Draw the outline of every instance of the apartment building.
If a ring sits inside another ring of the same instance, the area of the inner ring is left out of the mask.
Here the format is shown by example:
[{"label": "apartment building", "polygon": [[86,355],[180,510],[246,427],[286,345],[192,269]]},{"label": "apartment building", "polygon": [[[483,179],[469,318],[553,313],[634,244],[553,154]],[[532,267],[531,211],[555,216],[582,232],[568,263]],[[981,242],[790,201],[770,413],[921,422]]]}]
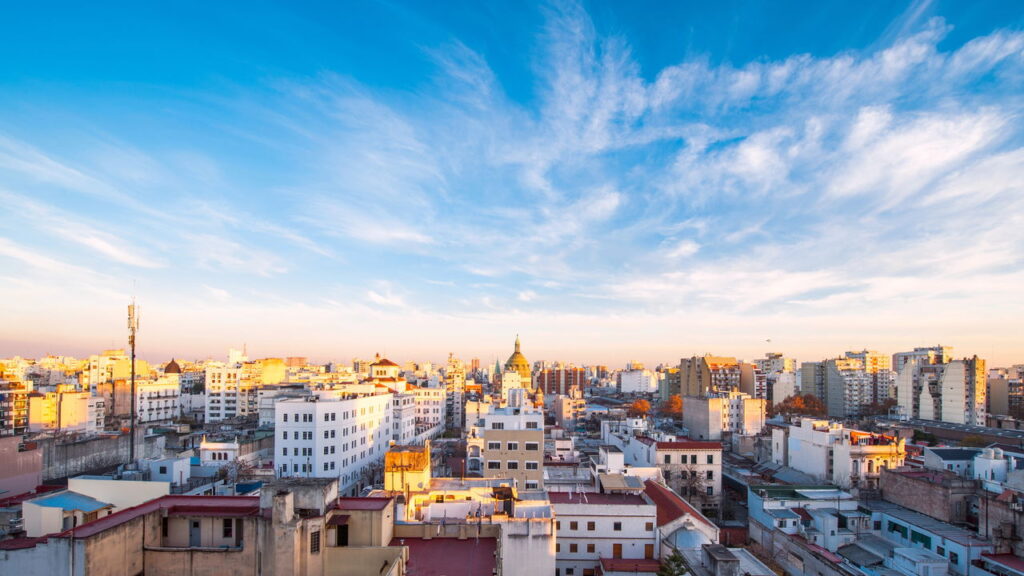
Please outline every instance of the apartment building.
[{"label": "apartment building", "polygon": [[718,442],[697,441],[685,439],[669,441],[658,441],[645,437],[639,437],[638,442],[647,446],[646,465],[660,469],[666,485],[690,502],[707,511],[711,511],[719,507],[722,493],[722,444]]},{"label": "apartment building", "polygon": [[20,436],[25,434],[28,428],[28,388],[20,383],[0,382],[0,437],[11,436]]},{"label": "apartment building", "polygon": [[548,495],[556,516],[556,576],[597,576],[601,558],[626,559],[656,559],[660,557],[657,521],[657,507],[638,490],[612,493],[552,492]]},{"label": "apartment building", "polygon": [[687,429],[689,437],[698,440],[721,440],[724,432],[744,436],[759,435],[765,426],[767,401],[738,391],[732,391],[712,397],[684,397],[683,402],[683,425]]},{"label": "apartment building", "polygon": [[682,395],[700,397],[725,393],[733,390],[737,390],[753,394],[754,390],[756,369],[755,365],[742,363],[733,357],[721,357],[709,355],[684,359],[680,360],[680,387]]},{"label": "apartment building", "polygon": [[559,363],[555,367],[539,370],[535,376],[538,388],[543,391],[545,395],[568,395],[570,390],[575,386],[582,390],[586,388],[588,381],[585,368],[570,365],[566,366]]},{"label": "apartment building", "polygon": [[338,479],[340,493],[354,495],[365,486],[371,484],[380,473],[391,438],[392,402],[394,396],[390,393],[370,394],[336,394],[329,397],[314,396],[302,399],[285,399],[275,403],[275,469],[278,477],[309,477]]},{"label": "apartment building", "polygon": [[475,420],[467,420],[469,431],[467,442],[467,467],[470,472],[480,471],[485,478],[509,478],[514,480],[521,489],[543,489],[544,439],[543,412],[528,399],[528,390],[518,388],[509,391],[510,402],[504,406],[480,402],[467,403],[467,414],[475,415]]},{"label": "apartment building", "polygon": [[846,356],[817,362],[804,362],[801,368],[802,392],[812,394],[820,398],[826,405],[829,417],[840,418],[860,416],[868,406],[879,404],[889,398],[895,381],[894,373],[886,367],[888,358],[870,350],[861,352],[848,352]]},{"label": "apartment building", "polygon": [[28,395],[28,431],[33,432],[66,432],[95,433],[104,429],[104,412],[103,399],[91,396],[88,392],[59,391],[44,394],[32,393]]},{"label": "apartment building", "polygon": [[798,425],[774,427],[772,431],[772,446],[777,447],[786,444],[784,455],[780,461],[773,450],[773,460],[807,474],[819,481],[828,481],[842,488],[874,489],[878,487],[879,476],[882,470],[897,468],[904,464],[906,452],[904,439],[846,428],[841,423],[803,418]]},{"label": "apartment building", "polygon": [[258,413],[258,402],[256,396],[256,384],[239,366],[208,366],[205,370],[205,393],[204,416],[206,422],[215,422],[242,416]]},{"label": "apartment building", "polygon": [[447,419],[446,415],[447,407],[447,390],[442,387],[410,386],[410,391],[414,394],[416,443],[437,436],[444,432]]},{"label": "apartment building", "polygon": [[465,425],[465,414],[464,410],[465,396],[466,370],[462,361],[449,354],[448,362],[444,372],[444,386],[446,393],[445,417],[446,421],[445,425],[446,429],[462,429]]},{"label": "apartment building", "polygon": [[137,422],[144,424],[168,423],[180,417],[181,413],[181,390],[178,374],[163,374],[155,379],[137,380],[135,397]]},{"label": "apartment building", "polygon": [[903,414],[910,418],[941,421],[951,423],[984,426],[986,422],[987,394],[987,374],[984,360],[977,357],[946,361],[946,347],[940,355],[931,350],[931,355],[908,353],[913,355],[901,360],[896,384],[898,405]]}]

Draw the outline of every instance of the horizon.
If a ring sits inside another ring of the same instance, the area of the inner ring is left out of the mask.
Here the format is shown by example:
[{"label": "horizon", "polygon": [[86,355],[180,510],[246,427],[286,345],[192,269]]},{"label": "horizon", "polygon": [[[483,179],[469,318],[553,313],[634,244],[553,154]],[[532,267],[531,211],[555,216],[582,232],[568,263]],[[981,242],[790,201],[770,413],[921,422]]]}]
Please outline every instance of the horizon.
[{"label": "horizon", "polygon": [[139,358],[218,358],[245,342],[256,357],[304,356],[325,361],[384,354],[397,361],[507,358],[518,332],[527,359],[621,366],[633,359],[651,367],[709,353],[753,360],[772,350],[808,362],[867,348],[890,354],[942,342],[959,358],[978,355],[992,368],[1024,363],[1024,8],[1013,2],[802,3],[640,6],[603,2],[311,5],[249,7],[242,16],[227,6],[197,4],[39,7],[19,4],[0,25],[5,53],[0,89],[0,356],[87,355],[126,346],[125,307],[136,296],[141,309]]}]

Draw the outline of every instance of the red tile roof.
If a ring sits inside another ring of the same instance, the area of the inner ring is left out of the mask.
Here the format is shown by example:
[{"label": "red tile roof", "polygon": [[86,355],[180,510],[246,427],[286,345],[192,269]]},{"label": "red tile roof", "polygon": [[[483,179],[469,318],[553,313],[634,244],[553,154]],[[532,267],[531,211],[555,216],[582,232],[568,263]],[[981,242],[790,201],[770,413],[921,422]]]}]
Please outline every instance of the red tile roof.
[{"label": "red tile roof", "polygon": [[687,441],[661,442],[657,442],[656,447],[659,450],[721,450],[722,446],[720,442],[685,440]]},{"label": "red tile roof", "polygon": [[428,540],[417,538],[395,538],[390,542],[390,546],[405,546],[409,548],[409,558],[406,572],[407,576],[448,576],[456,574],[489,575],[497,568],[496,552],[497,542],[495,538],[470,538],[463,540],[452,538],[436,538]]},{"label": "red tile roof", "polygon": [[569,492],[548,492],[549,501],[553,504],[579,504],[602,505],[646,505],[647,503],[641,496],[633,494],[618,494]]},{"label": "red tile roof", "polygon": [[982,553],[982,555],[985,559],[995,563],[1001,564],[1019,572],[1024,570],[1024,559],[1023,559],[1012,554],[1002,554]]},{"label": "red tile roof", "polygon": [[660,567],[659,561],[651,559],[627,559],[603,558],[600,560],[602,572],[616,571],[621,572],[628,572],[640,574],[645,573],[657,573]]},{"label": "red tile roof", "polygon": [[791,510],[799,516],[803,520],[808,522],[813,521],[812,517],[806,509],[801,507],[791,508]]},{"label": "red tile roof", "polygon": [[691,515],[695,519],[713,528],[714,524],[685,500],[667,487],[648,479],[645,483],[645,494],[653,501],[657,508],[657,522],[659,526],[663,526],[687,514]]},{"label": "red tile roof", "polygon": [[[75,538],[89,537],[159,509],[167,510],[169,514],[215,516],[229,517],[256,516],[260,514],[260,498],[256,496],[191,496],[169,495],[155,499],[134,507],[125,509],[110,515],[82,525],[74,529],[73,534]],[[71,536],[72,530],[60,533],[60,536]]]}]

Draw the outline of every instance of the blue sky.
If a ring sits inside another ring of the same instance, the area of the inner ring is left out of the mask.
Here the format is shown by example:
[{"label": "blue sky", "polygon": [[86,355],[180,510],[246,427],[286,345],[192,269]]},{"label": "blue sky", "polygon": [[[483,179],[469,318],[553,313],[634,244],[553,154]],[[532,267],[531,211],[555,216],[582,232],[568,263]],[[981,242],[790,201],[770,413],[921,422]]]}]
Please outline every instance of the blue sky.
[{"label": "blue sky", "polygon": [[244,342],[255,355],[306,354],[321,360],[386,352],[397,360],[506,355],[517,332],[529,357],[582,362],[667,361],[705,352],[753,357],[775,348],[807,361],[866,346],[891,352],[938,342],[1003,363],[1024,361],[1020,332],[1024,270],[1024,6],[1017,2],[877,2],[835,3],[558,2],[533,5],[500,2],[251,4],[17,6],[0,24],[0,354],[82,353],[123,343],[123,306],[134,292],[143,308],[142,355],[155,359],[217,355]]}]

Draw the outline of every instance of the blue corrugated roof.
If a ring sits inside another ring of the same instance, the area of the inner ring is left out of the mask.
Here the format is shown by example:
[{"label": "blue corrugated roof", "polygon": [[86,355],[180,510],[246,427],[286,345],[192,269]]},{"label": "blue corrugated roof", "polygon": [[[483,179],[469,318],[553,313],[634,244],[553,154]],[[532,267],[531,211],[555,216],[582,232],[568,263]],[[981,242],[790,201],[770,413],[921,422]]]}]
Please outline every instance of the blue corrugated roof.
[{"label": "blue corrugated roof", "polygon": [[64,510],[78,510],[84,512],[92,512],[112,505],[111,504],[99,501],[91,497],[78,493],[70,491],[65,491],[35,500],[31,503],[46,507],[60,508]]}]

